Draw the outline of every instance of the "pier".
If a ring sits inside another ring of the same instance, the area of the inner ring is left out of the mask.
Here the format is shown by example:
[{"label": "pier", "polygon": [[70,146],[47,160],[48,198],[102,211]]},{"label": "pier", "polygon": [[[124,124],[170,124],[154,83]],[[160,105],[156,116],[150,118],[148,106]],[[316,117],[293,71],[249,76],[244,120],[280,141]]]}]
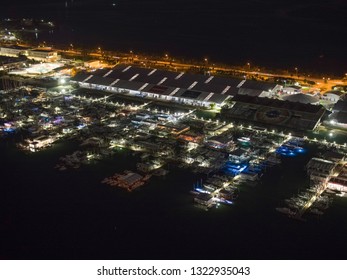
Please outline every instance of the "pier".
[{"label": "pier", "polygon": [[298,220],[303,220],[302,216],[304,215],[304,214],[313,204],[322,194],[326,189],[328,184],[326,183],[322,183],[324,184],[319,184],[317,187],[317,192],[312,194],[311,198],[298,210],[294,216],[291,216],[294,218]]}]

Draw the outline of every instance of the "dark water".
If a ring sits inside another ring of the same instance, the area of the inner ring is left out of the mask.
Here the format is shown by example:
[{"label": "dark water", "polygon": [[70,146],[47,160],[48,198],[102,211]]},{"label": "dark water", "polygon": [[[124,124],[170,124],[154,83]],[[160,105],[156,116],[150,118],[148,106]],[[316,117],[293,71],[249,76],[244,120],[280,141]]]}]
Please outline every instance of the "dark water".
[{"label": "dark water", "polygon": [[199,177],[183,170],[172,170],[165,178],[155,178],[147,185],[131,193],[109,187],[100,183],[103,178],[115,172],[134,168],[137,160],[126,151],[121,151],[111,159],[73,171],[61,172],[53,169],[59,157],[72,152],[77,146],[73,143],[59,144],[43,152],[27,155],[18,151],[6,141],[1,141],[1,148],[1,218],[1,257],[20,259],[156,259],[345,259],[347,246],[344,240],[347,232],[346,213],[346,201],[341,198],[337,199],[321,218],[311,217],[304,223],[289,219],[274,210],[284,200],[305,186],[304,171],[301,164],[307,160],[309,154],[301,158],[286,160],[283,168],[265,175],[263,182],[256,187],[242,187],[240,197],[232,207],[224,206],[207,212],[194,206],[189,191]]},{"label": "dark water", "polygon": [[95,48],[99,46],[106,50],[117,50],[149,53],[163,55],[168,52],[171,57],[180,57],[191,58],[202,61],[204,57],[208,57],[210,62],[224,62],[232,64],[245,65],[249,62],[253,65],[285,69],[293,72],[296,66],[302,75],[306,71],[328,73],[343,76],[346,71],[347,56],[345,49],[347,3],[342,0],[277,1],[273,0],[166,0],[143,0],[57,1],[40,2],[35,1],[10,1],[0,12],[1,17],[35,17],[53,20],[58,24],[53,34],[40,33],[37,41],[51,41],[55,43]]}]

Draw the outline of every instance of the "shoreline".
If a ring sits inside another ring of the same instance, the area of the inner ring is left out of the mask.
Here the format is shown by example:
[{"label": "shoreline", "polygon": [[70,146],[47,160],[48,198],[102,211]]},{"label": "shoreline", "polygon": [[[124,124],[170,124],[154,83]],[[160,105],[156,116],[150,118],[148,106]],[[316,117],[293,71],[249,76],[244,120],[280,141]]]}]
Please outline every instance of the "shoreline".
[{"label": "shoreline", "polygon": [[[67,57],[78,58],[86,60],[89,58],[98,58],[102,60],[117,61],[115,58],[121,58],[125,63],[124,59],[131,63],[138,62],[142,64],[146,67],[146,62],[161,61],[163,67],[168,67],[176,65],[180,66],[184,65],[202,70],[226,69],[226,71],[249,75],[253,75],[267,74],[264,76],[287,77],[298,80],[323,80],[322,77],[327,79],[344,80],[347,84],[347,75],[339,75],[333,70],[322,72],[316,72],[312,69],[316,67],[313,64],[311,70],[301,70],[300,65],[290,70],[284,66],[283,67],[269,66],[265,66],[252,63],[252,58],[243,64],[236,64],[222,62],[217,60],[215,61],[206,56],[199,59],[193,57],[195,56],[178,55],[171,56],[170,51],[165,52],[161,55],[157,53],[140,50],[135,51],[130,49],[128,53],[120,48],[108,49],[103,49],[101,44],[97,47],[84,47],[77,44],[69,43],[56,43],[51,36],[51,40],[43,39],[39,39],[32,36],[32,38],[19,39],[21,43],[33,47],[42,46],[51,47],[60,52]],[[59,31],[59,27],[52,23],[52,30],[47,29],[29,30],[23,31],[17,28],[7,29],[7,31],[22,34],[18,37],[27,37],[33,34],[47,35],[51,33],[52,37],[54,31]],[[40,22],[36,19],[32,19],[35,21]]]}]

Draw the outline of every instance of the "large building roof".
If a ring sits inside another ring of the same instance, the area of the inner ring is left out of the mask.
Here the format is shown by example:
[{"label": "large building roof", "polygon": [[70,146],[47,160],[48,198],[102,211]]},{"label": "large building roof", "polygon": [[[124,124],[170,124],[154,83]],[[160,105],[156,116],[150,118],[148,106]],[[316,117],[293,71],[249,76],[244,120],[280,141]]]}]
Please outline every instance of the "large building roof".
[{"label": "large building roof", "polygon": [[322,106],[307,104],[296,102],[284,101],[276,99],[255,97],[246,95],[236,95],[232,100],[237,102],[231,108],[225,109],[221,112],[228,117],[246,120],[252,122],[256,122],[274,126],[282,126],[297,130],[313,130],[319,122],[325,111]]},{"label": "large building roof", "polygon": [[334,111],[343,112],[347,112],[347,101],[343,100],[340,100],[334,105],[333,110]]},{"label": "large building roof", "polygon": [[283,100],[289,101],[292,102],[299,102],[305,104],[313,104],[319,102],[319,98],[315,96],[309,95],[310,94],[297,93],[299,94],[288,95],[284,97],[283,96]]},{"label": "large building roof", "polygon": [[322,106],[320,106],[295,102],[288,101],[284,101],[277,99],[256,97],[244,95],[236,95],[233,99],[233,101],[251,104],[255,104],[263,106],[271,107],[288,109],[289,110],[305,112],[310,113],[316,113],[322,109]]},{"label": "large building roof", "polygon": [[26,50],[30,49],[29,47],[18,45],[12,45],[8,46],[4,45],[6,46],[1,46],[1,48],[11,49],[22,50]]},{"label": "large building roof", "polygon": [[71,80],[78,82],[82,82],[90,76],[91,76],[91,74],[84,72],[80,72],[76,74]]},{"label": "large building roof", "polygon": [[269,83],[254,81],[247,81],[242,79],[196,74],[181,72],[176,72],[159,69],[147,68],[125,65],[119,65],[111,69],[102,69],[89,73],[80,73],[73,77],[71,81],[82,82],[104,86],[109,86],[142,92],[179,97],[200,101],[204,101],[217,103],[221,103],[231,96],[238,94],[240,90],[245,93],[250,92],[254,95],[258,95],[263,91],[273,90],[276,85]]},{"label": "large building roof", "polygon": [[347,124],[347,112],[335,112],[329,115],[329,120],[333,120],[340,124]]},{"label": "large building roof", "polygon": [[241,88],[245,88],[254,90],[269,91],[273,90],[276,86],[276,84],[275,83],[263,82],[251,80],[247,80],[239,87]]}]

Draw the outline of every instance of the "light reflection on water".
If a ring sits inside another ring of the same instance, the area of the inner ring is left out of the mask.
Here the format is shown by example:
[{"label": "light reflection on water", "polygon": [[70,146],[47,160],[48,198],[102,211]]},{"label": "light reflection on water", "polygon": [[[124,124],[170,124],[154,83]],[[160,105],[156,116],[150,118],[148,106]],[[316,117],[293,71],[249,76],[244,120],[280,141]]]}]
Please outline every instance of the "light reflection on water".
[{"label": "light reflection on water", "polygon": [[[0,184],[7,195],[4,202],[6,217],[11,220],[9,230],[12,234],[9,239],[14,256],[21,257],[53,256],[88,258],[151,258],[158,255],[165,257],[186,258],[198,257],[203,258],[316,258],[341,257],[341,251],[332,250],[334,243],[343,249],[341,235],[347,231],[347,224],[344,218],[347,213],[345,198],[338,198],[320,219],[311,216],[305,224],[287,218],[274,210],[282,201],[306,187],[305,172],[300,166],[307,160],[306,155],[286,159],[280,169],[275,169],[264,175],[261,183],[254,187],[241,185],[239,199],[231,206],[222,205],[218,208],[206,212],[193,206],[189,192],[194,184],[201,176],[173,167],[165,178],[154,178],[150,183],[131,193],[99,183],[103,178],[126,169],[134,170],[137,159],[125,150],[117,152],[113,157],[77,170],[62,172],[52,169],[59,157],[72,152],[78,147],[73,143],[61,143],[45,151],[34,154],[24,154],[1,142],[1,152],[6,156],[1,159],[2,166],[1,177],[5,183]],[[330,242],[324,242],[328,232]],[[204,252],[198,249],[204,244]],[[320,244],[319,248],[311,244]],[[75,248],[75,252],[71,253],[71,248]],[[209,243],[212,238],[213,244]],[[165,246],[161,245],[164,240]]]}]

